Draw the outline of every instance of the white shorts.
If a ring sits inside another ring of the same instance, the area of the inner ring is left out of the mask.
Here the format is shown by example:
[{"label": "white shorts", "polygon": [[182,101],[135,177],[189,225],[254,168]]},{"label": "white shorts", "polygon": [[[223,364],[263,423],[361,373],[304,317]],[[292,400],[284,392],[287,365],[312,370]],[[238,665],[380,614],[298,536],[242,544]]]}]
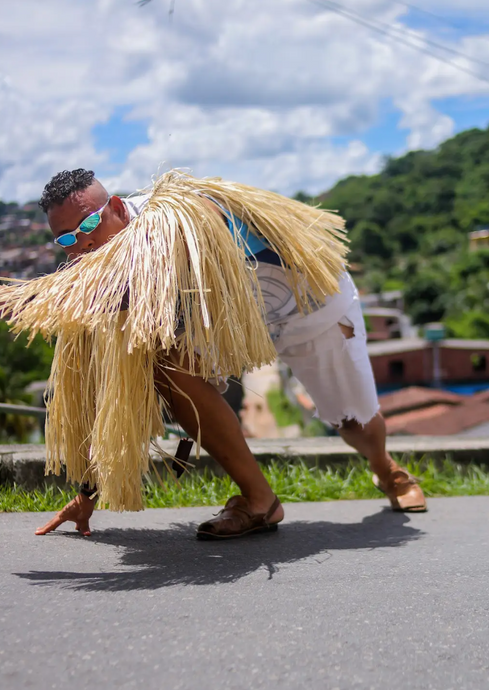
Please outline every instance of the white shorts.
[{"label": "white shorts", "polygon": [[[331,325],[331,312],[326,307],[306,316],[295,315],[286,323],[269,329],[280,359],[289,366],[293,374],[304,386],[316,405],[317,415],[323,422],[338,426],[345,420],[355,420],[363,425],[369,422],[379,410],[378,398],[372,369],[368,354],[366,330],[359,300],[355,299],[344,315]],[[343,335],[338,323],[353,326],[353,337],[348,339]]]}]

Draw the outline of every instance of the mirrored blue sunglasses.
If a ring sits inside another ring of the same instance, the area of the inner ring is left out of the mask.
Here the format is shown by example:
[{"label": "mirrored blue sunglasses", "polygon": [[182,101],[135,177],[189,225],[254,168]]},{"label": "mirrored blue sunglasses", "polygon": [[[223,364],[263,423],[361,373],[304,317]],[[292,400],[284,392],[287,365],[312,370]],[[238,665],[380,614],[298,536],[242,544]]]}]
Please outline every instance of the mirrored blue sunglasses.
[{"label": "mirrored blue sunglasses", "polygon": [[54,239],[54,243],[64,247],[69,247],[74,245],[77,241],[77,235],[80,231],[85,234],[89,234],[95,230],[102,221],[102,214],[112,197],[109,196],[105,204],[98,210],[87,216],[74,231],[67,232]]}]

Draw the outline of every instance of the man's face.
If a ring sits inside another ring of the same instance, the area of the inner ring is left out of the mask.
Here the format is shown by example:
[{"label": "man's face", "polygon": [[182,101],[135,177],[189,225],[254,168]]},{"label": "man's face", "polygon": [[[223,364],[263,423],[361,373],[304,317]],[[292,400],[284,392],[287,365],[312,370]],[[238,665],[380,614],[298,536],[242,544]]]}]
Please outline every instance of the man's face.
[{"label": "man's face", "polygon": [[[49,209],[47,214],[49,224],[55,238],[69,231],[74,231],[87,216],[99,210],[106,202],[108,198],[107,192],[97,180],[87,189],[71,194],[61,205],[54,205]],[[70,261],[86,253],[97,250],[128,225],[130,218],[126,207],[118,197],[112,196],[102,214],[100,223],[89,235],[79,231],[76,235],[77,242],[71,246],[63,248]]]}]

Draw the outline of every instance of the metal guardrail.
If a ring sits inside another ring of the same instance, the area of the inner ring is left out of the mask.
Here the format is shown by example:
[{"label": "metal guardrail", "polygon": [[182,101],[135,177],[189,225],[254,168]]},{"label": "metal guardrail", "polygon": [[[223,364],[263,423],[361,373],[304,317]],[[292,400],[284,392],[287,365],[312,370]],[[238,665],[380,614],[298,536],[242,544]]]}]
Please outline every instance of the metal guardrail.
[{"label": "metal guardrail", "polygon": [[[0,403],[0,414],[5,413],[15,414],[25,416],[33,416],[44,420],[46,416],[46,408],[28,406],[26,405],[20,405]],[[187,437],[185,433],[178,425],[167,423],[165,427],[167,431],[181,437]]]},{"label": "metal guardrail", "polygon": [[45,408],[11,404],[0,403],[0,413],[8,413],[26,416],[32,416],[37,417],[43,419],[46,417],[46,410]]}]

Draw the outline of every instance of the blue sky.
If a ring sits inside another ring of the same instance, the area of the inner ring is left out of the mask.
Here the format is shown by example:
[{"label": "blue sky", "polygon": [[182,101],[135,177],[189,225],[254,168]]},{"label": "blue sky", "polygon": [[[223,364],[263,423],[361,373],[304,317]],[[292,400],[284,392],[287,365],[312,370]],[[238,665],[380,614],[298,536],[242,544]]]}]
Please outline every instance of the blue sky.
[{"label": "blue sky", "polygon": [[406,3],[409,12],[404,16],[405,24],[412,28],[427,32],[433,37],[441,41],[461,38],[467,35],[477,35],[484,27],[489,30],[489,14],[485,8],[478,12],[467,13],[461,3],[457,10],[447,7],[431,11],[424,9],[423,5],[430,5],[419,0],[419,5]]},{"label": "blue sky", "polygon": [[[406,152],[406,130],[400,126],[402,116],[390,100],[380,105],[377,123],[358,138],[370,149],[380,151],[390,155],[401,155]],[[481,98],[470,97],[462,98],[458,97],[435,100],[434,104],[439,111],[449,116],[453,121],[453,135],[470,128],[487,128],[489,124],[489,96]]]},{"label": "blue sky", "polygon": [[123,165],[131,151],[138,146],[149,143],[147,131],[149,123],[143,119],[130,119],[130,106],[117,106],[106,122],[96,124],[92,129],[95,147],[98,152],[107,152],[110,157],[105,170],[101,174],[109,174]]},{"label": "blue sky", "polygon": [[[0,198],[23,200],[38,196],[49,177],[64,168],[91,167],[110,189],[131,191],[148,185],[155,174],[171,167],[183,167],[199,175],[219,175],[290,194],[299,189],[315,193],[326,190],[345,175],[377,172],[385,155],[399,155],[411,149],[432,148],[465,128],[489,126],[489,83],[403,44],[406,40],[489,79],[489,8],[486,0],[423,0],[424,12],[392,0],[336,0],[338,6],[382,27],[391,26],[401,40],[376,33],[327,8],[322,0],[313,3],[308,0],[176,0],[173,22],[169,22],[167,0],[155,0],[141,8],[132,0],[52,0],[47,4],[32,0],[8,0],[0,5]],[[444,44],[451,53],[432,44]]]}]

